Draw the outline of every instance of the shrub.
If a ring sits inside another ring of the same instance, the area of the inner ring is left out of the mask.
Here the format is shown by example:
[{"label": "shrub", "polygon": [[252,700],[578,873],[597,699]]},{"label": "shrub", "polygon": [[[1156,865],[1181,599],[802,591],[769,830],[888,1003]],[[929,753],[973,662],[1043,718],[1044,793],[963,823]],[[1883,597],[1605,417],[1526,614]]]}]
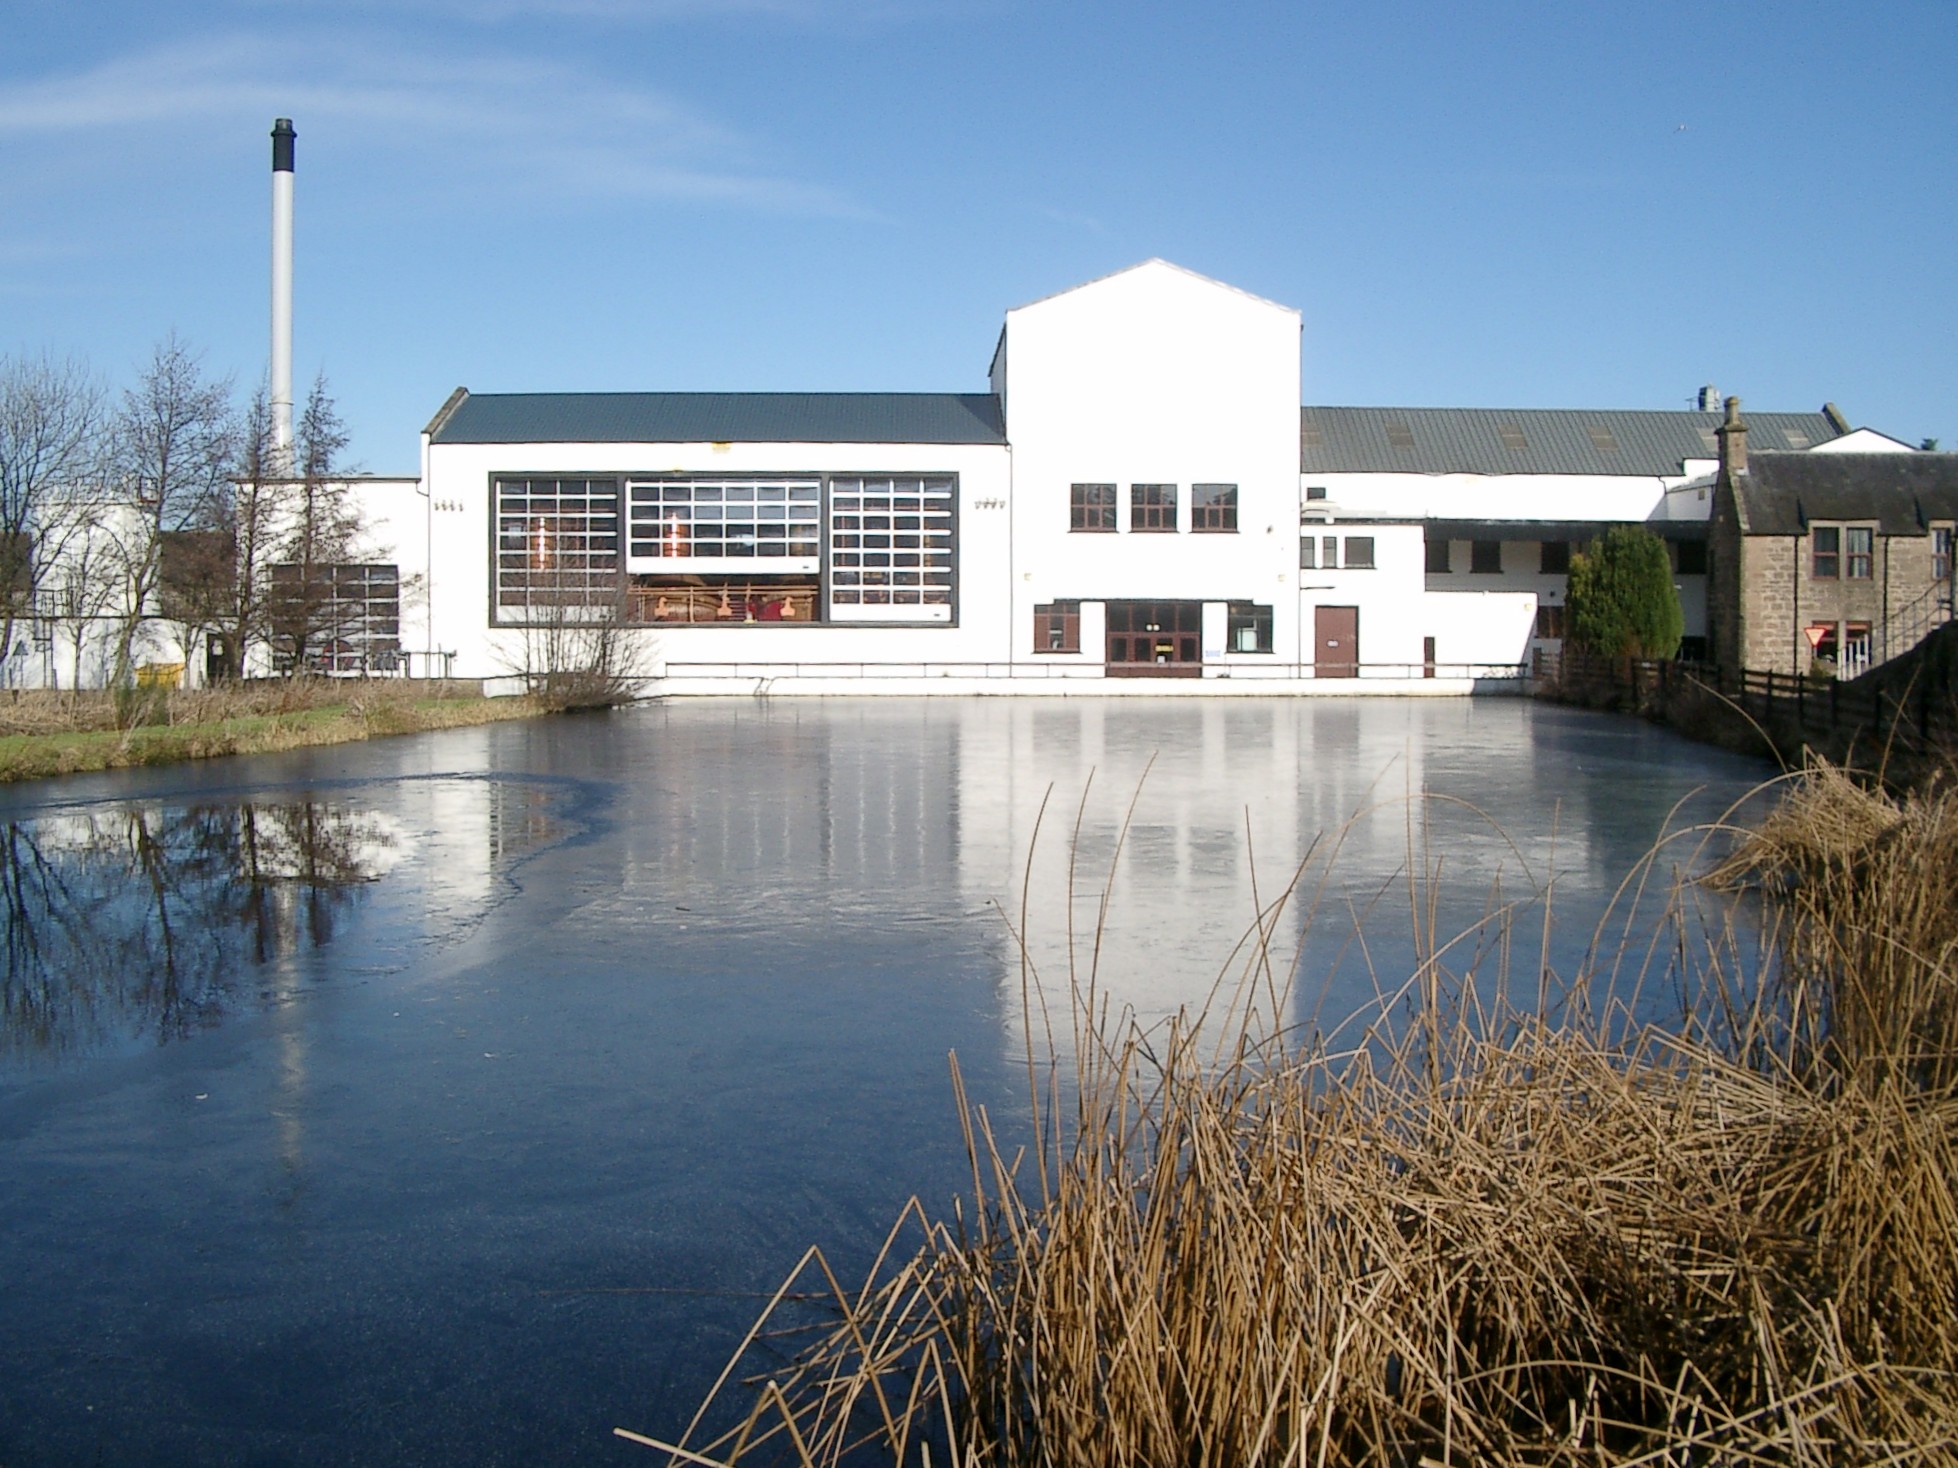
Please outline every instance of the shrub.
[{"label": "shrub", "polygon": [[1574,647],[1607,656],[1664,659],[1674,657],[1682,639],[1684,620],[1672,579],[1670,561],[1664,542],[1640,526],[1617,526],[1570,560],[1566,614],[1569,640]]}]

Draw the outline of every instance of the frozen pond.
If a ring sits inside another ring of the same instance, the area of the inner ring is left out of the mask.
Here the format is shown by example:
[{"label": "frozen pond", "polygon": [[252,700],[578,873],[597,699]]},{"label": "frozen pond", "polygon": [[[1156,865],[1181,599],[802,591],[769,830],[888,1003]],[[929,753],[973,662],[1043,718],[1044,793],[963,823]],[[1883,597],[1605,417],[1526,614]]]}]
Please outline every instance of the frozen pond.
[{"label": "frozen pond", "polygon": [[[1634,722],[1505,700],[875,700],[691,703],[0,790],[0,922],[0,1463],[653,1463],[609,1429],[675,1434],[759,1304],[810,1241],[855,1264],[909,1195],[949,1198],[962,1173],[945,1056],[955,1049],[972,1092],[1010,1122],[1022,1094],[1020,900],[1030,870],[1025,951],[1065,1017],[1072,865],[1074,973],[1085,978],[1106,893],[1096,991],[1149,1017],[1201,1002],[1254,917],[1308,854],[1342,844],[1330,878],[1307,868],[1318,908],[1290,1021],[1331,1023],[1409,961],[1407,864],[1441,866],[1450,922],[1554,883],[1553,968],[1573,969],[1610,894],[1682,799],[1681,822],[1712,817],[1767,771]],[[1299,943],[1301,901],[1281,915],[1273,947],[1287,959]],[[1350,938],[1370,904],[1365,953]]]}]

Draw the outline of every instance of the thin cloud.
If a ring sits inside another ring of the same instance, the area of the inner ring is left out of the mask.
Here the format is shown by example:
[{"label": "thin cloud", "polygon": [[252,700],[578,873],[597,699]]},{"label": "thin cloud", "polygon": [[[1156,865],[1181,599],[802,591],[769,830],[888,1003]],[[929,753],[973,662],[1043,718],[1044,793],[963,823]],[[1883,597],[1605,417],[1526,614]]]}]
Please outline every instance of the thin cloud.
[{"label": "thin cloud", "polygon": [[445,178],[467,177],[472,193],[534,198],[679,199],[806,214],[853,215],[861,212],[829,187],[772,176],[755,162],[760,143],[660,92],[619,84],[559,62],[445,55],[438,60],[405,57],[395,48],[313,37],[284,43],[236,35],[119,57],[84,71],[0,86],[0,138],[163,131],[262,124],[274,115],[293,116],[304,138],[308,122],[328,123],[378,156],[439,152]]}]

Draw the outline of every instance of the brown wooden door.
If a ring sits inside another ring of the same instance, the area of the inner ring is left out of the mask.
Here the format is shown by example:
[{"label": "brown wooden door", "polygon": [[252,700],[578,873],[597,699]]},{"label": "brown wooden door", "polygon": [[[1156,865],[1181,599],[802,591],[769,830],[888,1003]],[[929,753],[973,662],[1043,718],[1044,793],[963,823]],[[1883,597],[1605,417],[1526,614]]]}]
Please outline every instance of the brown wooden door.
[{"label": "brown wooden door", "polygon": [[1335,677],[1356,677],[1359,663],[1358,607],[1320,606],[1315,609],[1315,676],[1320,678]]}]

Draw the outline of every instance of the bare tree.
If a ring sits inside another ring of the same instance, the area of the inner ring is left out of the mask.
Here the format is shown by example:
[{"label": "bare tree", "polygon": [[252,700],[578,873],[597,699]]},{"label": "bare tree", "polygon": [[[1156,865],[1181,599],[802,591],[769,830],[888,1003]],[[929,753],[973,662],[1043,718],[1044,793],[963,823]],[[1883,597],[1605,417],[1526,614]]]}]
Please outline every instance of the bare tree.
[{"label": "bare tree", "polygon": [[32,613],[38,577],[60,562],[83,523],[81,513],[100,470],[105,416],[104,391],[82,364],[44,357],[0,359],[0,658],[13,651],[16,622]]},{"label": "bare tree", "polygon": [[167,534],[219,528],[226,515],[235,434],[228,382],[206,379],[197,355],[172,334],[157,346],[137,385],[125,393],[115,432],[116,478],[128,506],[128,524],[121,538],[122,578],[120,620],[111,681],[123,686],[132,673],[136,640],[146,619],[157,612]]}]

